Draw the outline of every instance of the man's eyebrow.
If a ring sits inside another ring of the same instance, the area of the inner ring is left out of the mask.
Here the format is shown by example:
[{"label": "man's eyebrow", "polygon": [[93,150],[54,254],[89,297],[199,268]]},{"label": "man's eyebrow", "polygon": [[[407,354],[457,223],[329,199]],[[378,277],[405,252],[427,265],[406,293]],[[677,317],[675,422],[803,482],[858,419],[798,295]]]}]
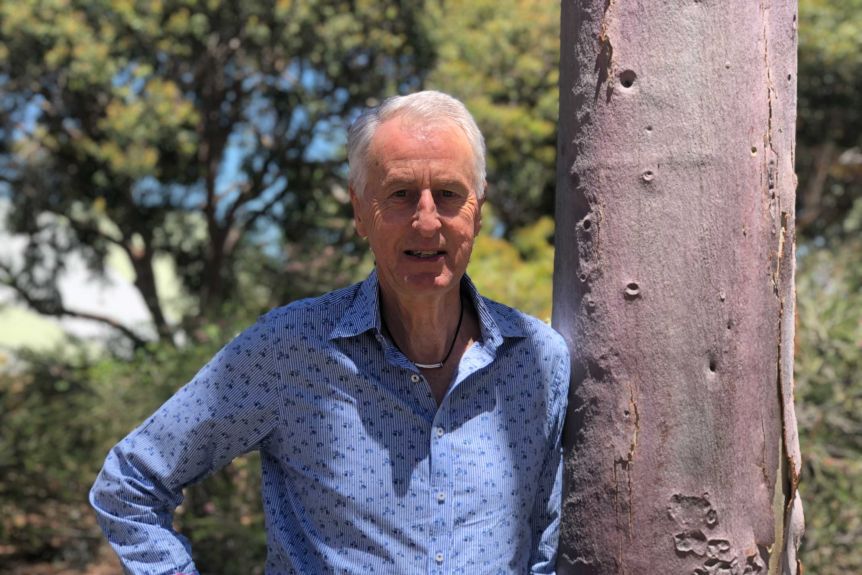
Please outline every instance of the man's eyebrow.
[{"label": "man's eyebrow", "polygon": [[[435,177],[432,181],[432,187],[436,189],[451,187],[464,188],[468,188],[470,184],[468,180],[464,178],[460,178],[456,176],[446,176],[444,177]],[[408,187],[412,187],[416,185],[416,179],[406,174],[392,174],[382,180],[382,185],[386,187],[396,187],[401,186]]]},{"label": "man's eyebrow", "polygon": [[387,187],[398,186],[409,186],[415,184],[415,179],[409,176],[401,174],[389,176],[383,179],[382,184]]},{"label": "man's eyebrow", "polygon": [[469,182],[465,179],[454,177],[445,177],[443,178],[436,178],[433,182],[435,188],[460,187],[469,187]]}]

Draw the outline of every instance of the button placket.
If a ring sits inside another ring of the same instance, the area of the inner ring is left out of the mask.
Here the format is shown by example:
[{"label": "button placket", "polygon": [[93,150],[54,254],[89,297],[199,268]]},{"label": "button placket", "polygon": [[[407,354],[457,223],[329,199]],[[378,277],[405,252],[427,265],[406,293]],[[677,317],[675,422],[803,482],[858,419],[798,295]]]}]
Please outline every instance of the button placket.
[{"label": "button placket", "polygon": [[448,402],[444,402],[437,411],[428,439],[430,444],[431,459],[435,462],[435,468],[431,473],[429,498],[432,506],[432,529],[430,545],[430,550],[433,554],[429,572],[436,574],[444,574],[446,561],[451,554],[453,521],[452,494],[452,476],[451,445],[448,439],[446,430],[449,424],[450,413]]}]

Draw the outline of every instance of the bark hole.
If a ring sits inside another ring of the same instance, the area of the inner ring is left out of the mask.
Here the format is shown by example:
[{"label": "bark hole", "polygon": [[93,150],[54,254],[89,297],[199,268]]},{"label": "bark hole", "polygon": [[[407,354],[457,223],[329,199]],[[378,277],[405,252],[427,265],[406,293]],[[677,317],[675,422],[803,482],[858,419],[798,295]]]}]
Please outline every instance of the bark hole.
[{"label": "bark hole", "polygon": [[757,154],[757,148],[756,146],[752,146],[751,149],[751,154],[752,156],[756,156]]},{"label": "bark hole", "polygon": [[655,175],[653,171],[649,170],[648,170],[643,173],[642,177],[644,181],[649,182],[653,180]]},{"label": "bark hole", "polygon": [[640,296],[640,288],[637,282],[631,282],[626,285],[625,294],[628,299],[634,299]]},{"label": "bark hole", "polygon": [[625,70],[621,72],[619,77],[621,86],[625,88],[631,88],[635,82],[636,76],[635,72],[632,70]]}]

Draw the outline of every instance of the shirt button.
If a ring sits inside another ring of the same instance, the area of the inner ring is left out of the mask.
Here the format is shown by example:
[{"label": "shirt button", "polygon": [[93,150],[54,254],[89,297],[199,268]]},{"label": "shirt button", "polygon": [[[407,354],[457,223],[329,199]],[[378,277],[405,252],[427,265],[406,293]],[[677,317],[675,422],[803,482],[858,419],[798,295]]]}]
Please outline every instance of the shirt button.
[{"label": "shirt button", "polygon": [[410,376],[410,378],[411,382],[416,383],[418,383],[421,379],[420,375],[414,374]]},{"label": "shirt button", "polygon": [[445,432],[443,428],[441,427],[437,427],[435,432],[437,437],[439,438],[443,436]]},{"label": "shirt button", "polygon": [[444,502],[446,498],[446,494],[444,492],[440,491],[441,492],[438,492],[436,497],[438,502],[442,503],[443,502]]},{"label": "shirt button", "polygon": [[444,561],[444,557],[443,553],[439,552],[435,554],[435,561],[439,564],[443,562]]}]

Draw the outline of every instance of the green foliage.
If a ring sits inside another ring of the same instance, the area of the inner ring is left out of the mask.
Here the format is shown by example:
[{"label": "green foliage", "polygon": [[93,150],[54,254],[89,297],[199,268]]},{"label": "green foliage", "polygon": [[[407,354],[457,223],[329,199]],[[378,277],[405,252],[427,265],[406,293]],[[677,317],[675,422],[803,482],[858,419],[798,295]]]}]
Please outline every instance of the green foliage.
[{"label": "green foliage", "polygon": [[801,0],[799,7],[799,140],[803,143],[829,140],[846,147],[859,145],[862,128],[862,44],[862,1],[858,0]]},{"label": "green foliage", "polygon": [[[543,217],[531,225],[517,230],[510,242],[484,231],[476,240],[469,270],[470,276],[482,294],[549,322],[551,317],[551,305],[554,251],[550,241],[553,235],[554,226],[552,218]],[[483,216],[484,224],[483,229],[493,229],[494,216],[486,212]]]},{"label": "green foliage", "polygon": [[800,232],[809,238],[819,237],[828,241],[848,235],[842,228],[844,218],[854,205],[862,205],[862,0],[801,0],[799,4],[799,24],[797,162],[799,178],[798,205],[798,225]]},{"label": "green foliage", "polygon": [[23,555],[37,555],[46,547],[63,546],[66,554],[74,558],[86,557],[94,540],[92,517],[81,504],[81,497],[97,468],[96,460],[92,455],[98,448],[99,441],[89,409],[96,406],[97,400],[89,389],[80,364],[63,364],[50,357],[25,357],[26,370],[17,375],[0,375],[0,419],[3,423],[3,432],[0,436],[0,529],[0,540],[15,547]]},{"label": "green foliage", "polygon": [[[155,343],[129,360],[106,357],[93,357],[83,351],[64,358],[54,353],[21,353],[15,370],[0,373],[0,418],[4,422],[0,442],[0,539],[22,557],[56,558],[83,564],[92,557],[102,537],[85,497],[109,449],[191,377],[239,329],[237,325],[211,325],[200,334],[198,345],[181,348]],[[259,491],[258,457],[240,459],[202,484],[187,490],[187,499],[178,512],[176,525],[197,544],[202,569],[210,573],[262,573],[265,539]]]},{"label": "green foliage", "polygon": [[22,259],[0,261],[0,282],[14,288],[21,299],[43,314],[70,315],[56,284],[70,253],[83,254],[93,271],[102,274],[109,246],[119,246],[132,262],[138,288],[163,339],[172,337],[153,279],[152,262],[155,255],[168,255],[175,261],[185,288],[199,297],[193,315],[217,316],[222,304],[237,293],[238,247],[263,234],[275,260],[304,262],[319,246],[347,244],[353,235],[347,223],[348,200],[331,192],[343,178],[343,135],[356,110],[384,95],[417,88],[434,54],[421,22],[422,2],[384,2],[368,0],[128,1],[98,0],[24,0],[0,3],[0,182],[7,182],[13,204],[6,223],[10,231],[27,235],[28,246]]},{"label": "green foliage", "polygon": [[845,242],[836,252],[813,248],[800,258],[798,274],[798,324],[796,363],[796,396],[800,438],[804,466],[800,491],[804,501],[807,527],[801,557],[807,572],[823,575],[862,573],[862,397],[862,270],[859,266],[862,243],[857,239]]}]

